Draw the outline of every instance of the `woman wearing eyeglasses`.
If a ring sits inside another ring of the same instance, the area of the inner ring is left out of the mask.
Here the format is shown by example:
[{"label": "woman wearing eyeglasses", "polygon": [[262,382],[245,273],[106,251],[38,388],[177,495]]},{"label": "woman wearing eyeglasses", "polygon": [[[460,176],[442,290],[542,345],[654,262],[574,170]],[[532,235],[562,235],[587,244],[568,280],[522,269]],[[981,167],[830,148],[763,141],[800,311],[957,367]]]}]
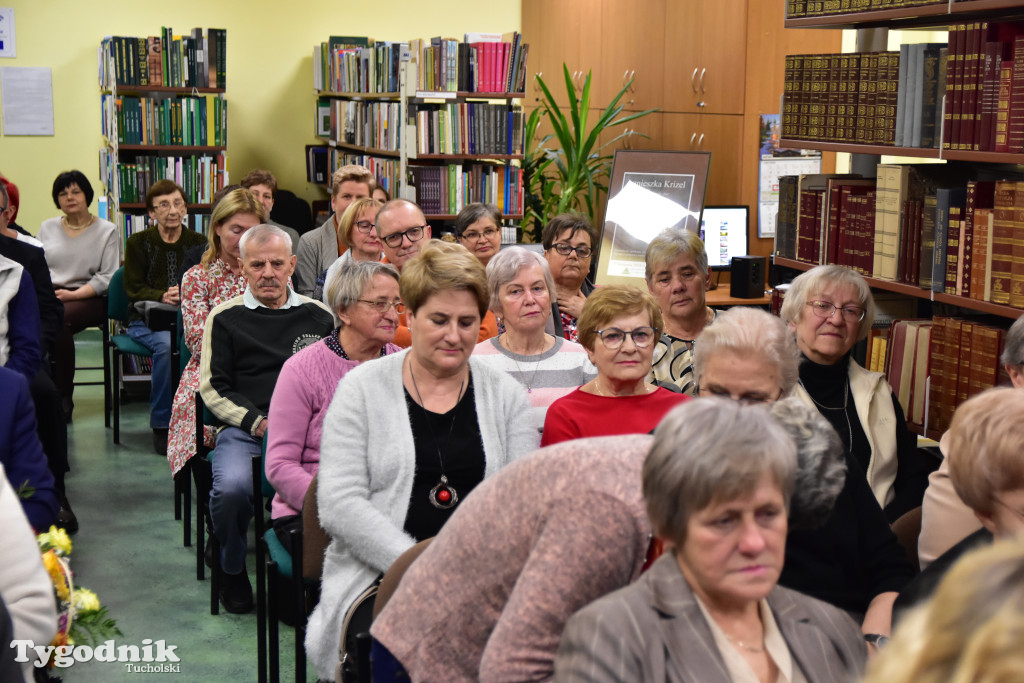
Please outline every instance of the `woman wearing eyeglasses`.
[{"label": "woman wearing eyeglasses", "polygon": [[803,358],[795,394],[818,409],[834,427],[847,451],[866,474],[871,489],[890,522],[921,504],[929,473],[934,467],[929,458],[917,450],[915,435],[908,429],[902,408],[883,374],[867,371],[851,357],[850,352],[857,341],[866,338],[874,320],[875,304],[869,287],[861,275],[840,265],[817,266],[794,279],[786,295],[780,314],[794,332]]},{"label": "woman wearing eyeglasses", "polygon": [[577,322],[588,296],[594,291],[594,287],[587,279],[591,264],[593,245],[598,235],[586,217],[577,213],[559,214],[551,219],[542,232],[542,242],[550,269],[557,291],[557,299],[553,307],[554,332],[570,341],[578,342]]},{"label": "woman wearing eyeglasses", "polygon": [[393,265],[350,259],[338,272],[326,294],[339,325],[332,334],[289,358],[283,366],[271,399],[269,418],[276,427],[269,432],[266,456],[266,474],[276,493],[272,506],[272,524],[285,542],[289,528],[299,527],[300,513],[306,492],[319,467],[321,437],[325,415],[341,378],[360,364],[398,352],[400,348],[391,343],[397,330],[398,316],[405,309],[400,297],[399,276]]},{"label": "woman wearing eyeglasses", "polygon": [[493,256],[498,253],[501,243],[501,214],[494,206],[481,203],[474,203],[466,206],[458,215],[455,222],[459,243],[466,247],[486,267]]},{"label": "woman wearing eyeglasses", "polygon": [[376,262],[381,260],[382,252],[381,240],[377,235],[375,228],[376,215],[383,204],[372,198],[361,198],[352,202],[342,215],[338,223],[338,236],[347,248],[319,277],[313,292],[313,298],[322,300],[329,306],[333,306],[328,296],[328,291],[332,282],[337,276],[338,272],[344,265],[353,261],[363,261]]},{"label": "woman wearing eyeglasses", "polygon": [[579,319],[579,340],[597,370],[596,378],[551,404],[546,415],[542,439],[543,446],[578,438],[651,432],[666,413],[690,397],[666,390],[648,382],[655,342],[659,337],[664,323],[657,303],[650,294],[632,286],[612,285],[595,290],[584,306]]}]

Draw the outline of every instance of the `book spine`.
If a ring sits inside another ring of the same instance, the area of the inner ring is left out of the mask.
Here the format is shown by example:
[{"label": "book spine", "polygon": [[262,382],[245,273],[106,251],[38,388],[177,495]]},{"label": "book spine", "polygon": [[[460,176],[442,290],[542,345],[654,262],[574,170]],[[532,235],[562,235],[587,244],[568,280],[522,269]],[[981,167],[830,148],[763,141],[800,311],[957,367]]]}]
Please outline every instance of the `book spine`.
[{"label": "book spine", "polygon": [[998,181],[995,186],[993,240],[990,248],[992,257],[991,292],[991,302],[999,304],[1009,304],[1010,300],[1014,234],[1014,211],[1015,189],[1012,181]]}]

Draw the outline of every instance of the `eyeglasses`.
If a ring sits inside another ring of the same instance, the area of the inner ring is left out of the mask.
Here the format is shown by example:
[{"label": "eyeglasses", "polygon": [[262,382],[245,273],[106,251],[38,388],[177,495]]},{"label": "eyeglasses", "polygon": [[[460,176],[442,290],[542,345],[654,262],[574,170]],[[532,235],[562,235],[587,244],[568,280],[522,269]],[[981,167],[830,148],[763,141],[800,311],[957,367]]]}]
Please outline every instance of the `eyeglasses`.
[{"label": "eyeglasses", "polygon": [[478,232],[469,232],[461,234],[461,238],[465,240],[475,242],[482,238],[481,237],[489,240],[498,234],[498,230],[493,228],[487,228],[482,233]]},{"label": "eyeglasses", "polygon": [[174,202],[164,201],[154,205],[155,211],[162,212],[167,212],[173,209],[180,211],[184,209],[186,205],[182,200],[178,200]]},{"label": "eyeglasses", "polygon": [[818,300],[812,300],[807,303],[818,318],[825,319],[831,318],[837,310],[841,311],[842,318],[847,322],[858,322],[863,320],[867,312],[862,308],[854,306],[849,306],[841,308],[830,302]]},{"label": "eyeglasses", "polygon": [[552,246],[559,255],[568,256],[572,253],[575,252],[580,259],[585,259],[591,256],[592,251],[591,247],[582,246],[574,247],[566,243],[554,243]]},{"label": "eyeglasses", "polygon": [[625,331],[618,328],[607,328],[603,330],[597,330],[596,333],[601,339],[606,348],[614,350],[620,347],[623,343],[626,337],[629,336],[637,348],[645,348],[651,345],[657,335],[657,329],[647,326],[643,326],[630,331]]},{"label": "eyeglasses", "polygon": [[375,227],[375,223],[368,221],[363,220],[361,221],[356,221],[353,226],[361,233],[365,234],[369,234]]},{"label": "eyeglasses", "polygon": [[400,301],[372,300],[356,300],[359,302],[367,304],[378,314],[385,314],[389,308],[394,307],[395,311],[400,314],[405,313],[406,307],[404,303]]},{"label": "eyeglasses", "polygon": [[730,392],[723,388],[719,387],[714,387],[702,388],[699,384],[695,387],[698,395],[723,398],[737,401],[743,405],[757,405],[776,402],[781,398],[784,392],[781,388],[778,395],[772,398],[758,394],[746,394],[739,396],[733,396]]},{"label": "eyeglasses", "polygon": [[404,238],[408,238],[411,243],[419,240],[423,237],[426,226],[415,226],[404,231],[391,234],[384,237],[382,239],[386,245],[392,248],[397,248],[401,246]]}]

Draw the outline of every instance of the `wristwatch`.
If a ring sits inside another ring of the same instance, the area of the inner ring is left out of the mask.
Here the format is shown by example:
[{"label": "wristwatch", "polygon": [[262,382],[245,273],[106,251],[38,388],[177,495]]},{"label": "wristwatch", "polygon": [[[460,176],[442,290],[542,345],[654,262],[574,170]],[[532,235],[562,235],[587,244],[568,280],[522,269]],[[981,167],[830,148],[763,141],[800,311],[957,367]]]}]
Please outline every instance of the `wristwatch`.
[{"label": "wristwatch", "polygon": [[877,648],[880,648],[884,646],[889,642],[890,638],[886,635],[871,633],[873,634],[864,634],[864,639],[866,643],[873,645]]}]

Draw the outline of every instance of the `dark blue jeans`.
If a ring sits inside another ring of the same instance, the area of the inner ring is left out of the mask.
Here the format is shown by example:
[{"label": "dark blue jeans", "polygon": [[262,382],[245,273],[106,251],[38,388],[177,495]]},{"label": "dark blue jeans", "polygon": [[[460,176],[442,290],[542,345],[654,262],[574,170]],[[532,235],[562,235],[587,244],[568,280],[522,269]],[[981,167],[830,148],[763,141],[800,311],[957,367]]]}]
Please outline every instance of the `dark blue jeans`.
[{"label": "dark blue jeans", "polygon": [[152,331],[141,319],[129,323],[127,332],[131,338],[151,351],[153,355],[153,366],[151,379],[150,414],[150,423],[152,428],[168,429],[174,390],[171,377],[171,340],[169,331]]}]

